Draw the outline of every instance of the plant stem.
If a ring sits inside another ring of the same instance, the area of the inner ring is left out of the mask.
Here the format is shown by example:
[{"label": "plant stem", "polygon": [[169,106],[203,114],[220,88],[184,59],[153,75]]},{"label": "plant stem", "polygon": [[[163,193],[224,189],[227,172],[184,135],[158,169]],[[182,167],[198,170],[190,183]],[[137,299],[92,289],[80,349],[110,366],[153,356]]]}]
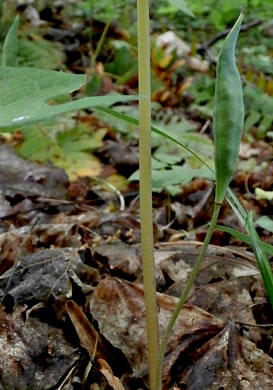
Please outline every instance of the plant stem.
[{"label": "plant stem", "polygon": [[137,0],[138,32],[138,61],[139,83],[139,136],[140,170],[140,205],[141,227],[141,243],[143,271],[144,296],[146,312],[148,351],[148,356],[150,383],[150,390],[156,390],[156,375],[157,361],[159,350],[159,337],[157,311],[154,258],[153,237],[152,198],[151,167],[151,108],[150,53],[149,18],[149,0]]},{"label": "plant stem", "polygon": [[104,29],[103,30],[102,34],[98,43],[94,54],[91,61],[90,68],[91,74],[94,70],[96,61],[98,56],[100,52],[105,39],[107,33],[111,24],[111,20],[109,19],[105,25]]},{"label": "plant stem", "polygon": [[221,205],[215,203],[214,206],[213,215],[203,244],[195,264],[192,271],[191,275],[184,289],[177,305],[173,313],[163,337],[161,343],[158,362],[157,369],[157,390],[160,390],[162,387],[162,373],[164,356],[166,351],[167,346],[170,335],[181,309],[184,304],[189,293],[193,285],[202,263],[212,235],[217,221]]}]

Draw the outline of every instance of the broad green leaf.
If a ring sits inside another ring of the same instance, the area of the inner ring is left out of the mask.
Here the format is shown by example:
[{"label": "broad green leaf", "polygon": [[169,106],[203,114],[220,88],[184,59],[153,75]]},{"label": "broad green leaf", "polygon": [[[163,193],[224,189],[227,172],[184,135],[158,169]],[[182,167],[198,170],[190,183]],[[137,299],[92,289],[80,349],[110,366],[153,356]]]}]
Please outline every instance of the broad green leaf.
[{"label": "broad green leaf", "polygon": [[58,133],[56,139],[60,147],[64,152],[64,153],[68,154],[72,152],[89,151],[94,150],[102,146],[103,142],[102,141],[107,131],[107,130],[102,128],[94,132],[90,131],[87,125],[81,124],[76,127],[71,129],[72,130],[65,131]]},{"label": "broad green leaf", "polygon": [[273,220],[267,216],[263,216],[259,218],[255,221],[255,223],[256,225],[272,233],[273,233]]},{"label": "broad green leaf", "polygon": [[18,43],[18,51],[17,66],[24,67],[30,67],[38,69],[45,69],[50,70],[59,69],[63,69],[63,65],[65,62],[65,58],[64,47],[61,42],[55,41],[49,41],[34,33],[30,30],[27,30],[24,26],[24,32],[23,30]]},{"label": "broad green leaf", "polygon": [[60,149],[58,144],[52,138],[49,129],[41,126],[28,126],[23,129],[23,136],[24,140],[16,149],[19,155],[24,158],[42,163],[50,160],[53,161],[53,159],[63,159],[63,153]]},{"label": "broad green leaf", "polygon": [[[166,170],[167,169],[159,170],[152,170],[152,187],[153,191],[160,191],[167,188],[168,186],[176,184],[185,184],[191,181],[193,177],[193,170],[183,167],[174,166],[170,169]],[[139,171],[136,171],[129,179],[128,181],[139,180]]]},{"label": "broad green leaf", "polygon": [[0,67],[0,89],[1,93],[0,102],[0,129],[6,130],[27,124],[48,120],[60,115],[73,111],[103,105],[110,105],[115,103],[138,99],[138,96],[123,96],[119,95],[88,97],[58,105],[48,104],[49,100],[57,96],[67,94],[78,89],[85,84],[87,78],[83,75],[77,75],[61,72],[42,70],[30,68],[22,68]]},{"label": "broad green leaf", "polygon": [[69,177],[70,180],[75,180],[79,177],[83,176],[88,177],[100,176],[102,169],[102,165],[99,159],[92,154],[80,151],[74,151],[65,154],[65,159],[59,159],[61,160],[52,161],[58,166],[64,168]]},{"label": "broad green leaf", "polygon": [[24,137],[24,142],[17,148],[17,152],[23,157],[29,159],[42,163],[46,161],[51,161],[57,166],[64,169],[68,175],[70,180],[74,180],[81,176],[88,176],[92,177],[100,174],[102,169],[101,161],[89,152],[96,149],[102,145],[102,140],[106,132],[104,128],[92,132],[92,130],[83,123],[77,127],[55,134],[50,132],[53,128],[34,125],[27,126],[22,129]]},{"label": "broad green leaf", "polygon": [[2,54],[2,65],[5,66],[10,66],[8,67],[16,66],[17,62],[17,58],[18,40],[17,36],[18,32],[19,17],[17,14],[14,21],[9,30],[4,42]]},{"label": "broad green leaf", "polygon": [[[198,177],[205,177],[211,179],[213,178],[213,174],[205,167],[198,169],[191,169],[188,165],[184,166],[172,166],[171,168],[167,169],[163,167],[163,169],[155,169],[156,164],[152,164],[152,187],[153,191],[157,191],[166,190],[171,186],[177,185],[181,186],[186,184],[190,182],[193,178]],[[130,181],[139,180],[139,170],[132,174],[128,180]]]}]

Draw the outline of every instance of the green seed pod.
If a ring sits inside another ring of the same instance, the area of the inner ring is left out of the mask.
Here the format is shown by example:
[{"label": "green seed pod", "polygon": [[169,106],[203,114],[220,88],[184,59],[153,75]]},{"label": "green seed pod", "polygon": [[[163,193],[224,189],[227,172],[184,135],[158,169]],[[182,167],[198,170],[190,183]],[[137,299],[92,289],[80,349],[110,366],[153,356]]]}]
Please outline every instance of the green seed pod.
[{"label": "green seed pod", "polygon": [[218,59],[216,74],[215,103],[215,108],[213,118],[214,142],[214,150],[216,177],[216,189],[215,202],[221,204],[223,201],[229,184],[235,169],[239,151],[240,144],[244,123],[244,107],[241,81],[239,72],[236,65],[235,50],[237,40],[244,13],[241,13],[238,19],[225,40]]}]

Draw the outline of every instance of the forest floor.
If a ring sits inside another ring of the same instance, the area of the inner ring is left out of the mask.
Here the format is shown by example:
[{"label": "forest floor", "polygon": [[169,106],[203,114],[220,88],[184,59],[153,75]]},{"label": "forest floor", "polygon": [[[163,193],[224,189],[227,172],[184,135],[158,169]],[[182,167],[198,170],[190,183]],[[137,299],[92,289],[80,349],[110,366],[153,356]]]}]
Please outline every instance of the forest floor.
[{"label": "forest floor", "polygon": [[[80,142],[90,133],[97,145],[90,153],[85,167],[86,155],[78,162],[54,155],[56,143],[42,138],[41,126],[35,129],[38,135],[30,147],[34,128],[0,137],[0,292],[2,302],[0,308],[0,389],[10,390],[35,389],[98,389],[148,389],[147,345],[140,242],[139,190],[138,181],[126,181],[138,168],[138,149],[136,128],[128,126],[116,131],[121,124],[94,111],[85,111],[67,119],[66,126],[73,120],[67,145]],[[171,336],[164,362],[163,389],[216,390],[241,389],[270,390],[273,386],[273,311],[266,294],[256,260],[251,249],[234,234],[229,234],[219,228],[215,231],[204,262],[186,304],[182,309]],[[213,211],[214,183],[208,178],[195,174],[187,181],[179,169],[190,160],[171,146],[154,139],[153,151],[160,175],[153,194],[154,239],[160,334],[162,335],[188,278],[201,246]],[[208,159],[212,158],[212,126],[210,116],[205,113],[211,106],[197,104],[197,86],[192,94],[190,88],[198,77],[205,83],[203,75],[214,73],[215,64],[200,56],[187,55],[184,59],[162,57],[159,63],[153,56],[155,74],[161,85],[153,92],[154,120],[162,125],[187,128],[189,143]],[[254,123],[248,136],[243,137],[238,168],[230,186],[247,212],[253,209],[260,220],[256,226],[262,241],[269,245],[268,255],[272,257],[272,195],[273,173],[271,136],[255,137],[260,130],[259,123]],[[87,74],[91,78],[85,94],[116,92],[137,95],[137,80],[133,63],[129,69],[131,73],[124,83],[116,83],[104,64],[110,52],[105,49],[100,52],[90,76],[87,59],[90,49],[86,35],[79,26],[75,28],[55,10],[45,9],[37,14],[45,23],[39,26],[41,36],[47,43],[60,45],[56,50],[66,70]],[[240,232],[246,233],[227,202],[222,207],[218,224]],[[121,42],[126,36],[113,25],[108,29],[108,37]],[[24,20],[20,33],[21,39],[26,34],[35,40],[32,24]],[[112,72],[128,60],[126,49],[112,64]],[[100,37],[105,26],[99,22],[93,22],[94,36]],[[270,98],[271,75],[264,75],[264,85]],[[132,113],[137,107],[129,104],[118,108]]]}]

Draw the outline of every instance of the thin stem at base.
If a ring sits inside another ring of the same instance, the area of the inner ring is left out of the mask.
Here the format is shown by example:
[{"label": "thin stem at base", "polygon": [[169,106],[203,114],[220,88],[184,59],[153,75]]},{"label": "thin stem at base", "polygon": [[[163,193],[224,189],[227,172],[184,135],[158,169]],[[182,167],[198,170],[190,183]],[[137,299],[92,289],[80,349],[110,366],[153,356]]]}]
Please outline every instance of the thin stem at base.
[{"label": "thin stem at base", "polygon": [[221,206],[220,204],[214,204],[213,216],[203,244],[195,264],[192,271],[191,275],[185,287],[178,303],[173,313],[163,337],[161,342],[158,362],[157,369],[157,390],[162,390],[162,376],[163,362],[169,338],[173,328],[176,320],[180,312],[193,285],[202,263],[214,230],[216,225],[219,213]]},{"label": "thin stem at base", "polygon": [[154,259],[153,236],[152,197],[151,166],[151,100],[150,57],[149,9],[149,0],[137,0],[138,29],[138,61],[139,83],[139,93],[140,97],[139,104],[139,137],[140,171],[140,205],[141,227],[141,243],[143,271],[144,296],[146,312],[148,350],[148,357],[150,384],[150,390],[157,390],[156,385],[156,374],[157,362],[159,351],[159,338],[156,295],[155,272]]}]

